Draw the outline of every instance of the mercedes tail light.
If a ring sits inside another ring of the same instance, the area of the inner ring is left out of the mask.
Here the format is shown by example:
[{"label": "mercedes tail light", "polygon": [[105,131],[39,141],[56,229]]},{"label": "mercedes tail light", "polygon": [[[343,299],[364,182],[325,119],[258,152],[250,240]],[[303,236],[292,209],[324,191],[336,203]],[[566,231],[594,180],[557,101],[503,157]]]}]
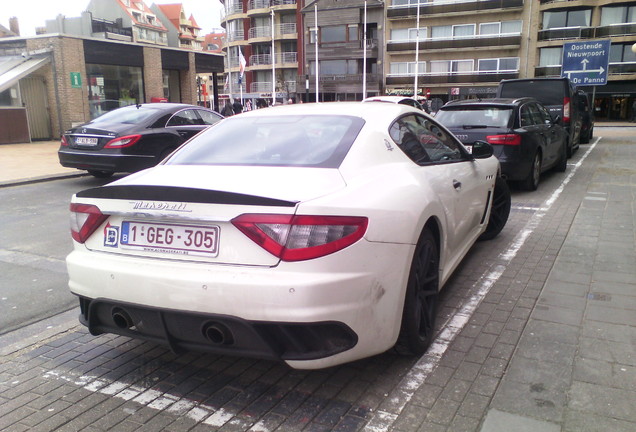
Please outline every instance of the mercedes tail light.
[{"label": "mercedes tail light", "polygon": [[521,135],[515,134],[503,134],[499,135],[486,136],[486,139],[489,144],[500,145],[521,145]]},{"label": "mercedes tail light", "polygon": [[567,125],[570,121],[571,112],[570,114],[571,107],[571,101],[569,97],[564,97],[563,104],[563,123]]},{"label": "mercedes tail light", "polygon": [[102,213],[97,206],[84,204],[73,203],[70,205],[71,217],[71,233],[74,240],[80,243],[84,243],[109,216]]},{"label": "mercedes tail light", "polygon": [[232,224],[257,244],[283,261],[299,261],[312,259],[324,256],[346,248],[362,238],[368,225],[368,219],[363,217],[292,215],[244,214],[232,220]]},{"label": "mercedes tail light", "polygon": [[62,134],[61,138],[61,142],[60,143],[62,147],[67,147],[69,144],[64,134],[63,136]]},{"label": "mercedes tail light", "polygon": [[130,135],[116,138],[108,142],[103,148],[122,148],[131,146],[135,144],[141,137],[141,135]]}]

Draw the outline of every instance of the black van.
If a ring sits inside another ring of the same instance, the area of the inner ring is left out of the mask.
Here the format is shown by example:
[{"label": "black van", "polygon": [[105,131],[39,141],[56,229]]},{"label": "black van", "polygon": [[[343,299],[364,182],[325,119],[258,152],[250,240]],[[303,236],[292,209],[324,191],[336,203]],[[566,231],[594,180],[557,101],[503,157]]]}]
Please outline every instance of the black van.
[{"label": "black van", "polygon": [[554,119],[559,116],[561,125],[568,131],[569,139],[567,153],[569,158],[578,149],[581,139],[582,118],[575,88],[568,78],[534,78],[530,79],[517,79],[503,80],[498,84],[497,97],[506,98],[533,97],[538,100],[547,108]]}]

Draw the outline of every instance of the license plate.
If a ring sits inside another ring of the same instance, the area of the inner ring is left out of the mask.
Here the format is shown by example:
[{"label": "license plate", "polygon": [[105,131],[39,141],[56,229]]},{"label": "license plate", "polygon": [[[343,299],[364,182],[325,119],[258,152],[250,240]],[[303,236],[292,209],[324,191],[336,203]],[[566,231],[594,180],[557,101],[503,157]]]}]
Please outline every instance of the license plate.
[{"label": "license plate", "polygon": [[93,146],[97,145],[98,141],[98,138],[86,137],[76,137],[75,140],[75,144],[82,145],[89,145]]},{"label": "license plate", "polygon": [[218,226],[185,225],[175,224],[159,224],[142,222],[124,221],[121,228],[120,244],[122,248],[134,249],[183,255],[203,255],[213,257],[218,256],[218,242],[220,230]]}]

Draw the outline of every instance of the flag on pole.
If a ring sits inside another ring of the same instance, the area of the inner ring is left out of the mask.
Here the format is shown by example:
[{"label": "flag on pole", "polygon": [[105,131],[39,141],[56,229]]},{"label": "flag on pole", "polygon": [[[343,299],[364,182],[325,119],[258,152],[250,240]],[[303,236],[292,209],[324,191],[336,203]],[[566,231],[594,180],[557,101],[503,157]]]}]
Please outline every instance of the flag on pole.
[{"label": "flag on pole", "polygon": [[227,91],[228,91],[229,87],[229,77],[230,73],[228,72],[226,75],[224,86],[224,90]]},{"label": "flag on pole", "polygon": [[241,84],[244,75],[246,64],[246,60],[243,55],[241,50],[239,46],[238,52],[239,50],[239,84]]}]

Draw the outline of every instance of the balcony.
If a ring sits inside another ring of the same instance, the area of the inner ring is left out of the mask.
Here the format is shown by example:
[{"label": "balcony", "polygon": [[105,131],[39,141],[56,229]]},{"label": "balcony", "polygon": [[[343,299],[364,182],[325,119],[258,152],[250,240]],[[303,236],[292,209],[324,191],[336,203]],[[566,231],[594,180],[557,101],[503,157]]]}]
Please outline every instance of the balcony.
[{"label": "balcony", "polygon": [[240,30],[229,33],[226,34],[226,42],[229,43],[239,41],[244,41],[244,32],[243,30]]},{"label": "balcony", "polygon": [[[297,31],[295,23],[287,23],[275,25],[274,32],[275,38],[281,38],[286,37],[297,38]],[[265,38],[271,40],[272,30],[271,26],[262,26],[260,27],[253,27],[248,30],[248,39],[261,39]]]},{"label": "balcony", "polygon": [[[625,75],[632,75],[636,74],[636,62],[624,62],[620,63],[610,63],[608,70],[608,76]],[[540,66],[535,68],[535,76],[540,77],[561,77],[561,66]]]},{"label": "balcony", "polygon": [[[346,52],[348,57],[354,59],[362,59],[364,56],[364,46],[367,50],[367,58],[378,58],[379,52],[379,44],[377,39],[368,39],[364,42],[363,40],[337,43],[320,44],[319,49],[320,59],[341,59],[342,55],[339,53]],[[306,54],[307,56],[313,58],[315,55],[315,46],[313,43],[305,46]]]},{"label": "balcony", "polygon": [[614,24],[607,26],[597,27],[595,33],[595,37],[621,36],[625,36],[632,35],[636,34],[636,23],[621,23],[619,24]]},{"label": "balcony", "polygon": [[[272,66],[272,61],[271,54],[262,54],[258,55],[253,55],[249,57],[248,67],[265,66]],[[295,68],[297,65],[297,52],[285,52],[276,54],[276,65],[293,64]]]},{"label": "balcony", "polygon": [[538,31],[538,41],[546,41],[551,40],[593,38],[595,29],[591,27],[568,27],[564,28],[557,28],[542,30]]},{"label": "balcony", "polygon": [[[266,93],[271,94],[272,90],[272,82],[252,82],[250,88],[250,93]],[[295,93],[297,86],[296,82],[292,81],[284,81],[282,90],[278,84],[276,88],[277,92],[283,90],[289,93]]]},{"label": "balcony", "polygon": [[[428,15],[453,14],[500,9],[523,8],[523,4],[524,0],[444,0],[441,1],[436,0],[426,3],[420,4],[420,15]],[[387,12],[387,18],[392,19],[415,18],[417,13],[417,5],[405,5],[389,6]]]},{"label": "balcony", "polygon": [[297,2],[296,0],[250,0],[248,3],[248,11],[247,9],[248,16],[267,14],[272,10],[278,10],[283,9],[290,10],[295,10]]},{"label": "balcony", "polygon": [[229,15],[238,14],[242,14],[243,12],[243,7],[241,2],[240,0],[238,1],[233,1],[227,2],[226,8],[226,12],[229,17]]},{"label": "balcony", "polygon": [[[461,72],[427,73],[422,73],[418,74],[418,82],[423,85],[428,84],[448,84],[498,82],[504,79],[510,79],[519,78],[519,71],[463,71]],[[387,75],[386,80],[386,85],[403,85],[412,84],[414,77],[413,73],[406,75]]]},{"label": "balcony", "polygon": [[[446,38],[429,38],[420,40],[419,45],[419,50],[435,50],[464,48],[493,47],[499,48],[504,46],[519,47],[521,43],[521,35],[517,33],[515,34],[483,35],[474,35],[466,37]],[[416,48],[416,40],[401,41],[397,40],[388,42],[387,47],[387,52],[404,51],[414,51]]]}]

